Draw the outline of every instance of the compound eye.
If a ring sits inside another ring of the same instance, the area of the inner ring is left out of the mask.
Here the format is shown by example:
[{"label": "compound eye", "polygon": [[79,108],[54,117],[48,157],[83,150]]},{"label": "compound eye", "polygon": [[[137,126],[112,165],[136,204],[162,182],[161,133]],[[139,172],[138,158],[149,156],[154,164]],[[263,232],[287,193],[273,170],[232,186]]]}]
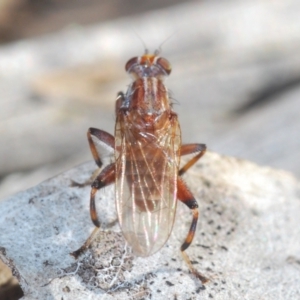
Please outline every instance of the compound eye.
[{"label": "compound eye", "polygon": [[130,72],[131,68],[138,63],[139,59],[138,57],[134,57],[132,58],[126,63],[125,68],[126,72]]},{"label": "compound eye", "polygon": [[172,68],[170,62],[166,59],[162,57],[159,57],[156,62],[156,64],[160,66],[165,72],[168,76],[171,72]]}]

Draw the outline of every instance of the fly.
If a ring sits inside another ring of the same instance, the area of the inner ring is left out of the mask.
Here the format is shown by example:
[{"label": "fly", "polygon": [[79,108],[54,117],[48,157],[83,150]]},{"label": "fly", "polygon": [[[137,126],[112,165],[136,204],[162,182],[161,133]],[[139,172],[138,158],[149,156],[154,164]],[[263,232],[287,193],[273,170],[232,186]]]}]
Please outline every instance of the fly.
[{"label": "fly", "polygon": [[[185,240],[180,249],[183,257],[191,272],[204,283],[209,280],[194,268],[185,250],[189,247],[193,240],[198,219],[198,205],[195,198],[186,185],[181,176],[204,155],[207,147],[203,144],[181,144],[181,132],[177,114],[173,111],[167,88],[164,84],[164,80],[171,72],[171,64],[157,52],[150,54],[146,52],[143,56],[130,59],[124,69],[132,76],[133,80],[126,93],[118,93],[115,106],[116,119],[115,136],[99,129],[89,128],[87,135],[91,151],[95,161],[99,168],[104,167],[100,173],[94,180],[91,186],[90,205],[90,213],[92,221],[96,227],[83,246],[71,254],[76,258],[89,247],[100,226],[95,205],[95,196],[98,190],[115,182],[115,194],[118,219],[122,231],[125,238],[135,254],[144,257],[150,256],[162,248],[171,234],[178,200],[184,203],[192,212],[192,222]],[[195,155],[180,169],[180,157],[189,154]],[[109,158],[114,155],[116,159],[111,163]]]}]

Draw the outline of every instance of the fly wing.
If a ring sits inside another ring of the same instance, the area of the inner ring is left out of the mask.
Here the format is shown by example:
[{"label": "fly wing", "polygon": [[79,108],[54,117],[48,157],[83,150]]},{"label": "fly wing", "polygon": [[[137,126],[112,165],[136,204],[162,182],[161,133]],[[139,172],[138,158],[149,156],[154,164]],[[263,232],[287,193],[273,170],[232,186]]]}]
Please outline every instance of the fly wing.
[{"label": "fly wing", "polygon": [[116,174],[118,174],[116,181],[116,205],[120,226],[127,241],[131,246],[135,254],[142,256],[148,256],[159,250],[166,242],[172,230],[176,209],[177,199],[177,179],[179,164],[179,157],[181,141],[180,130],[176,115],[171,122],[158,131],[148,132],[139,130],[133,126],[128,124],[124,121],[117,120],[115,136],[115,147],[120,151],[116,151]]}]

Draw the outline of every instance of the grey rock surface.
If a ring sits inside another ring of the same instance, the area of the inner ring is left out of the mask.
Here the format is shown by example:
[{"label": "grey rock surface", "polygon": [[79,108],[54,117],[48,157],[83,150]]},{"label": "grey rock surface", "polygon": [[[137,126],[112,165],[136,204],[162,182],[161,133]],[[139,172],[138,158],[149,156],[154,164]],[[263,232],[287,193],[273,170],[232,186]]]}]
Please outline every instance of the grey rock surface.
[{"label": "grey rock surface", "polygon": [[174,229],[170,239],[162,249],[151,257],[143,258],[133,257],[129,246],[125,243],[116,220],[113,185],[97,195],[97,208],[103,227],[89,250],[76,261],[69,254],[83,243],[93,228],[89,215],[89,187],[79,188],[70,186],[72,180],[84,183],[95,169],[94,163],[86,163],[1,202],[0,207],[0,258],[10,267],[20,283],[25,295],[23,300],[42,299],[173,299],[300,299],[300,228],[299,224],[300,202],[300,182],[287,172],[259,166],[249,162],[208,152],[184,177],[199,203],[200,215],[198,227],[194,241],[187,251],[196,268],[201,272],[210,277],[210,281],[204,286],[190,274],[180,255],[179,248],[187,233],[191,220],[191,212],[183,205],[179,203]]}]

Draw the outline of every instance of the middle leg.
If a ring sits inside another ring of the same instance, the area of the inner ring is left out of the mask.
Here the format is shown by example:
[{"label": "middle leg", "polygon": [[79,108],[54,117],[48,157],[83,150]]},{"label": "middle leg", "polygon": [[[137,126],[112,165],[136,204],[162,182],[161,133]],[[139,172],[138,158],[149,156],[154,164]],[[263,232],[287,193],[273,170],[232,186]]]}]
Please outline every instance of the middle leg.
[{"label": "middle leg", "polygon": [[89,247],[97,233],[100,227],[100,223],[98,219],[97,214],[95,202],[95,196],[98,190],[113,183],[115,180],[115,165],[116,164],[112,163],[102,170],[102,171],[96,178],[93,182],[91,187],[90,202],[90,212],[91,218],[93,222],[96,227],[94,229],[92,233],[89,237],[81,247],[75,251],[70,254],[76,258],[77,258]]},{"label": "middle leg", "polygon": [[185,240],[180,249],[181,253],[191,272],[199,279],[200,279],[203,284],[207,282],[208,278],[203,275],[194,268],[185,250],[189,247],[193,240],[195,233],[197,225],[198,217],[199,214],[198,209],[198,205],[192,193],[191,193],[186,185],[182,179],[182,178],[178,177],[177,182],[177,198],[186,205],[192,210],[193,217],[191,225],[187,236]]}]

